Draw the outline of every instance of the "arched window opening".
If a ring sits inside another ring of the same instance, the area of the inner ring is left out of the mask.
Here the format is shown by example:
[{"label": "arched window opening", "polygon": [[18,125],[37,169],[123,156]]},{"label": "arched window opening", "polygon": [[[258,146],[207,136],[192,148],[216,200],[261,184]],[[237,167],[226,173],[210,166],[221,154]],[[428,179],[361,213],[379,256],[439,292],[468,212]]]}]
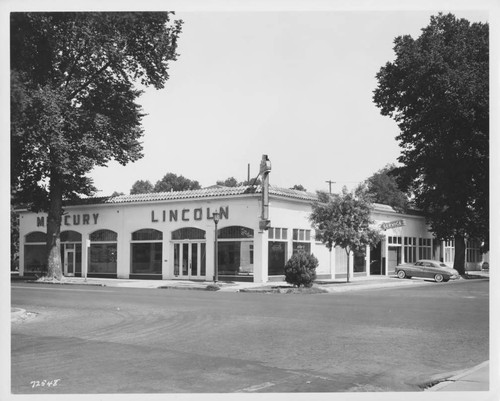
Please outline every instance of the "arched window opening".
[{"label": "arched window opening", "polygon": [[172,240],[195,240],[204,239],[206,238],[206,234],[204,230],[193,227],[185,227],[187,228],[183,228],[173,231],[171,235]]},{"label": "arched window opening", "polygon": [[144,274],[149,275],[154,274],[158,275],[162,274],[162,265],[163,253],[162,251],[163,245],[162,241],[163,237],[163,232],[153,229],[143,229],[135,231],[131,235],[131,274]]}]

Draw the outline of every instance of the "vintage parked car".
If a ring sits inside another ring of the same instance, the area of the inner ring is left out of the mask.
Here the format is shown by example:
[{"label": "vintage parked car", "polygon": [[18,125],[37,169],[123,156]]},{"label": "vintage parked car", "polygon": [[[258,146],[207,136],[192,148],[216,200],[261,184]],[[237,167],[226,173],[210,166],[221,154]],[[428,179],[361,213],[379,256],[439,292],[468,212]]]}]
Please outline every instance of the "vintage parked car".
[{"label": "vintage parked car", "polygon": [[401,279],[414,277],[432,278],[437,282],[446,282],[451,279],[457,279],[460,277],[458,271],[439,261],[431,260],[420,260],[414,263],[410,263],[397,266],[395,270],[396,275]]}]

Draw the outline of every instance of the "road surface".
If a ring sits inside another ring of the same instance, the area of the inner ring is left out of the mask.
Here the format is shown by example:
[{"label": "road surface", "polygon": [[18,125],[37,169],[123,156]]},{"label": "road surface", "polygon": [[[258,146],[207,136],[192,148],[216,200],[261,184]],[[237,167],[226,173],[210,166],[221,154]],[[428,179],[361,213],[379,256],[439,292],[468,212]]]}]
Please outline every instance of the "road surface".
[{"label": "road surface", "polygon": [[489,282],[485,280],[462,280],[453,282],[406,288],[367,290],[333,294],[264,294],[155,289],[138,289],[72,285],[12,284],[12,306],[27,309],[32,317],[12,324],[12,392],[16,394],[101,393],[202,393],[420,391],[421,385],[437,374],[473,367],[489,358]]}]

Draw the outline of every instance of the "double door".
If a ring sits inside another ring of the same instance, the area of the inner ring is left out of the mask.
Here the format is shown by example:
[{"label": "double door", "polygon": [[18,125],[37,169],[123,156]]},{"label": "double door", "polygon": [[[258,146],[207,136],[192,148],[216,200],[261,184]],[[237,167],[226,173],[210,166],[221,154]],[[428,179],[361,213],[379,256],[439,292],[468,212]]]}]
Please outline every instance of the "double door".
[{"label": "double door", "polygon": [[206,275],[206,242],[180,242],[173,244],[174,248],[174,276],[187,279],[204,279]]}]

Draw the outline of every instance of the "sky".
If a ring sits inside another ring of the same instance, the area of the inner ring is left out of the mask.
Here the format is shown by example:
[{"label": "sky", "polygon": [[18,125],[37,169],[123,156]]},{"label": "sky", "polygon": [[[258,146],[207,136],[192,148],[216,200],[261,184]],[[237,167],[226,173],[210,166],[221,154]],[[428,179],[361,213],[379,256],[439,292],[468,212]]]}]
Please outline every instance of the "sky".
[{"label": "sky", "polygon": [[392,119],[382,115],[371,99],[377,85],[376,74],[384,64],[394,59],[393,42],[395,37],[409,33],[415,39],[438,11],[448,11],[472,21],[488,22],[488,12],[462,11],[441,9],[424,11],[294,11],[176,12],[176,17],[184,22],[178,45],[179,58],[170,64],[170,77],[163,90],[147,89],[138,101],[147,115],[142,121],[145,134],[143,138],[144,158],[125,167],[113,162],[106,167],[95,169],[91,174],[100,197],[117,191],[128,194],[134,182],[148,179],[153,185],[169,172],[198,181],[203,188],[232,176],[241,181],[247,179],[249,163],[251,179],[256,177],[262,155],[267,154],[272,164],[270,184],[286,188],[301,184],[309,191],[328,190],[328,180],[335,181],[331,189],[336,192],[344,186],[352,187],[390,163],[396,163],[401,150],[395,138],[399,129]]},{"label": "sky", "polygon": [[[371,99],[377,84],[376,75],[382,66],[394,59],[393,42],[397,36],[408,34],[416,38],[438,12],[452,12],[473,22],[489,22],[490,1],[455,0],[463,10],[447,7],[415,10],[417,2],[397,2],[406,6],[372,8],[346,6],[350,11],[324,5],[345,4],[340,1],[292,2],[254,2],[259,8],[250,6],[248,1],[223,2],[222,6],[210,7],[214,2],[194,2],[195,6],[185,7],[190,2],[174,2],[175,18],[183,20],[183,29],[178,42],[178,59],[170,63],[170,77],[163,89],[146,88],[139,100],[144,113],[143,159],[125,166],[111,161],[107,167],[97,167],[89,174],[98,190],[95,196],[106,196],[118,191],[128,194],[136,180],[149,180],[153,185],[169,172],[197,181],[205,188],[231,176],[242,182],[247,179],[249,163],[251,179],[257,177],[261,156],[267,154],[272,164],[270,184],[286,188],[301,184],[309,191],[328,190],[328,181],[333,181],[332,191],[340,191],[343,185],[352,188],[388,164],[397,163],[400,150],[396,138],[399,129],[393,120],[381,114]],[[23,1],[18,11],[38,9],[70,10],[66,2],[37,2]],[[84,10],[116,10],[117,2],[87,1]],[[145,1],[133,4],[135,10],[165,10],[165,4]],[[354,0],[348,4],[371,4]],[[79,10],[78,1],[70,6]],[[248,6],[239,8],[233,6],[240,3]],[[392,4],[382,0],[376,4]]]}]

